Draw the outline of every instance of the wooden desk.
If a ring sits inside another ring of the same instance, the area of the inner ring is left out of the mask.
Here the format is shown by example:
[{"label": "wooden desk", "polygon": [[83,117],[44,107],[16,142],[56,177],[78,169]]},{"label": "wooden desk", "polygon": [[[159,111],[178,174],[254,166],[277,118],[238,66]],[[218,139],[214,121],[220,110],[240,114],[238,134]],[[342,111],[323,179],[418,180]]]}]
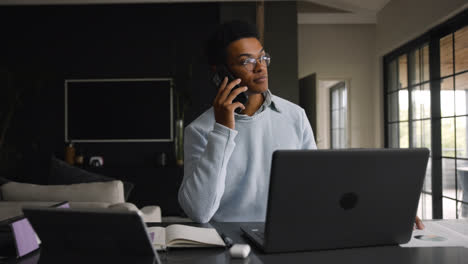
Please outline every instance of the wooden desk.
[{"label": "wooden desk", "polygon": [[[449,248],[401,248],[397,246],[374,247],[334,250],[318,251],[281,254],[264,254],[256,248],[252,246],[252,251],[250,255],[247,259],[231,259],[227,250],[223,248],[199,249],[171,249],[166,252],[160,252],[159,256],[162,263],[172,263],[182,264],[186,263],[197,264],[222,264],[226,263],[237,264],[251,264],[262,263],[266,264],[327,263],[347,263],[412,264],[438,264],[442,263],[459,264],[466,264],[468,259],[468,249],[455,247]],[[230,237],[237,243],[247,243],[248,241],[243,237],[239,228],[240,223],[211,223],[214,228]],[[87,260],[86,263],[117,263],[132,263],[153,264],[152,260],[136,259],[130,257],[113,259],[95,257],[91,260]],[[81,260],[77,262],[73,262],[74,258],[62,259],[56,262],[52,261],[42,262],[39,258],[39,252],[29,257],[12,263],[32,264],[39,263],[85,263]],[[172,223],[163,223],[162,225],[168,225]],[[152,225],[160,225],[162,224],[149,224]]]}]

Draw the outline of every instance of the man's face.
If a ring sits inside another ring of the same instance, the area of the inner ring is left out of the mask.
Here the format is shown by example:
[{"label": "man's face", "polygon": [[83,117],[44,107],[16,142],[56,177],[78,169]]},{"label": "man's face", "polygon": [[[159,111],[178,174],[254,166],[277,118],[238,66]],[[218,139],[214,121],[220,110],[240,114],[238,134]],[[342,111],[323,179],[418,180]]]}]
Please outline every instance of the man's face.
[{"label": "man's face", "polygon": [[246,59],[251,58],[257,59],[266,54],[261,44],[256,38],[242,38],[229,44],[227,48],[227,64],[229,69],[234,76],[242,79],[240,86],[248,86],[248,92],[253,94],[266,92],[268,88],[268,73],[266,63],[260,63],[258,59],[254,68],[249,70],[243,63],[244,63]]}]

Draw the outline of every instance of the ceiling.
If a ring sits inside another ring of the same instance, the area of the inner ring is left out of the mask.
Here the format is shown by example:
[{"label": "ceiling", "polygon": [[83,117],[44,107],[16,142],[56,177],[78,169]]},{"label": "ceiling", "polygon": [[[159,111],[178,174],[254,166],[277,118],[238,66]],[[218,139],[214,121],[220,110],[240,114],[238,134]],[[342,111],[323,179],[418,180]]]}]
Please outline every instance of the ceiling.
[{"label": "ceiling", "polygon": [[0,5],[29,5],[33,4],[42,5],[59,4],[57,5],[74,4],[131,4],[136,3],[134,4],[141,3],[171,3],[194,2],[246,2],[246,0],[0,0]]},{"label": "ceiling", "polygon": [[[387,5],[390,0],[305,0],[303,1],[298,1],[298,23],[301,24],[375,24],[377,19],[377,13]],[[328,11],[324,11],[323,7],[328,8]]]},{"label": "ceiling", "polygon": [[[155,3],[162,2],[166,3],[171,2],[229,2],[235,1],[240,2],[247,0],[0,0],[0,5],[7,5],[30,4],[76,4],[99,3]],[[333,8],[349,10],[347,9],[362,9],[374,11],[378,11],[386,5],[390,0],[307,0],[298,2],[307,2],[316,3]],[[265,0],[268,1],[275,1],[273,0]]]},{"label": "ceiling", "polygon": [[321,90],[328,89],[332,87],[340,82],[343,82],[340,80],[319,80],[318,82],[319,86],[319,90]]},{"label": "ceiling", "polygon": [[380,11],[390,0],[309,0],[313,2],[318,2],[324,4],[326,3],[331,6],[336,6],[334,7],[352,10],[366,10],[376,12]]},{"label": "ceiling", "polygon": [[[377,14],[390,0],[300,0],[298,3],[298,24],[375,24],[376,20]],[[246,0],[0,0],[0,5],[23,5],[70,4],[92,4],[121,3],[170,3],[193,2],[242,2]],[[272,0],[264,0],[267,1],[274,1]]]}]

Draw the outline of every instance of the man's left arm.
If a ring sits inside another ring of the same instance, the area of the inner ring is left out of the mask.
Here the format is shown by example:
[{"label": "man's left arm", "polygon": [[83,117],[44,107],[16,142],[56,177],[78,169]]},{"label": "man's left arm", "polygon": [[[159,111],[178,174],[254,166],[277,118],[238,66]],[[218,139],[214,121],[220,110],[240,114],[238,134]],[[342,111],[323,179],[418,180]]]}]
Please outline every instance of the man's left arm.
[{"label": "man's left arm", "polygon": [[417,216],[416,215],[415,224],[415,229],[419,229],[421,230],[425,228],[425,227],[421,219]]}]

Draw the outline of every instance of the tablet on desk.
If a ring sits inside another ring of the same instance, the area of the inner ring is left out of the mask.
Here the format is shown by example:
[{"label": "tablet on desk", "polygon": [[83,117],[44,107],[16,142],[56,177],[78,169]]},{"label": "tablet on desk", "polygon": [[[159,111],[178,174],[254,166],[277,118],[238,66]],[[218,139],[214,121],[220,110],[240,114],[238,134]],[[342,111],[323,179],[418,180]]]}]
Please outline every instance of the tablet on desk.
[{"label": "tablet on desk", "polygon": [[[6,220],[0,223],[0,254],[5,258],[14,257],[19,258],[29,254],[34,251],[38,249],[41,242],[38,237],[27,218],[23,214]],[[69,202],[61,202],[50,206],[52,208],[69,208]]]},{"label": "tablet on desk", "polygon": [[139,257],[145,256],[154,258],[156,263],[160,263],[158,257],[153,247],[144,222],[136,212],[130,212],[114,211],[107,209],[87,209],[87,210],[44,208],[24,208],[23,211],[42,241],[41,250],[41,254],[54,255],[81,255],[111,257],[119,256],[126,257],[130,256]]}]

